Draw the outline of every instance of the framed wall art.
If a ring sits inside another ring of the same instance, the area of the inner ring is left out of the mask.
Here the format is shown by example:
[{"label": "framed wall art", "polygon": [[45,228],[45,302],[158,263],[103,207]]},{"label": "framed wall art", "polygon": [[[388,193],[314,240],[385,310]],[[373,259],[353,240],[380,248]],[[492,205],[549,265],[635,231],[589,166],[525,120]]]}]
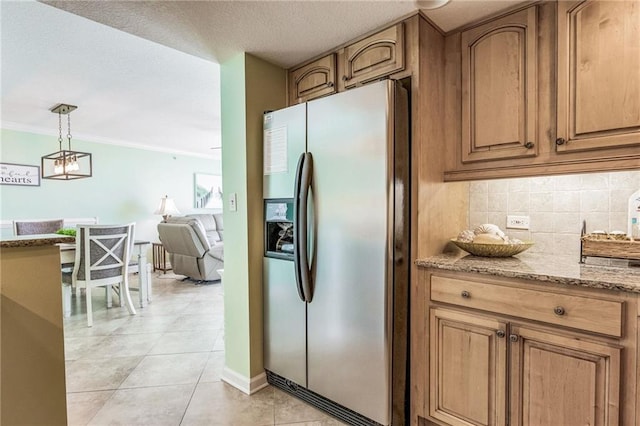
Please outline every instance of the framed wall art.
[{"label": "framed wall art", "polygon": [[196,173],[194,177],[194,208],[201,208],[222,209],[223,205],[222,190],[222,176],[202,173]]}]

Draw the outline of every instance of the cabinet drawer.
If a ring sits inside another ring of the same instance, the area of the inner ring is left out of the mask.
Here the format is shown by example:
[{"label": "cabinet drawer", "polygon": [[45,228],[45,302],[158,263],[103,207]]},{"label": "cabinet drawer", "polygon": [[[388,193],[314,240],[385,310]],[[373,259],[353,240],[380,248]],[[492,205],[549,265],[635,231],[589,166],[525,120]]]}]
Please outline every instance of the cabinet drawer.
[{"label": "cabinet drawer", "polygon": [[431,282],[430,297],[432,301],[445,303],[555,324],[618,337],[622,335],[622,318],[623,302],[604,300],[587,297],[510,287],[494,284],[462,280],[439,276],[431,276]]}]

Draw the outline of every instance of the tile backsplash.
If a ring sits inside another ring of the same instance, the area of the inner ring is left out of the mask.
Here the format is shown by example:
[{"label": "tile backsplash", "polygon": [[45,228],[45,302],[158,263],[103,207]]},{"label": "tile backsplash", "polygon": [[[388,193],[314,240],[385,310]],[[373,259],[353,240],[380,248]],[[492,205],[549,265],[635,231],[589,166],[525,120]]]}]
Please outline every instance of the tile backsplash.
[{"label": "tile backsplash", "polygon": [[[618,230],[627,232],[627,209],[629,196],[640,188],[640,170],[634,171],[507,179],[470,182],[469,188],[469,223],[471,229],[480,224],[492,223],[497,225],[512,237],[534,241],[535,245],[528,251],[556,255],[579,256],[580,248],[579,238],[583,220],[586,220],[588,233],[594,230],[614,231]],[[506,228],[506,215],[530,216],[530,229],[526,231]]]}]

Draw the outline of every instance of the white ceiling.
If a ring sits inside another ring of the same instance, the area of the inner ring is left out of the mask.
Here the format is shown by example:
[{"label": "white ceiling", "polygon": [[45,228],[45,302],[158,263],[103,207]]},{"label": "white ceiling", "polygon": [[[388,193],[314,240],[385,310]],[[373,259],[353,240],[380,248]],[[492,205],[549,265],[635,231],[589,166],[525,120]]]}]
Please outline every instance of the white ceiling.
[{"label": "white ceiling", "polygon": [[[419,6],[429,5],[429,0],[332,1],[328,0],[301,0],[211,1],[50,1],[46,4],[32,1],[1,1],[1,127],[57,135],[57,116],[48,110],[57,103],[67,103],[79,106],[72,114],[72,135],[78,139],[142,147],[219,158],[220,132],[219,65],[240,52],[248,52],[286,68],[327,51],[360,35],[415,12]],[[453,0],[441,8],[422,11],[443,30],[448,31],[523,1],[506,1]]]}]

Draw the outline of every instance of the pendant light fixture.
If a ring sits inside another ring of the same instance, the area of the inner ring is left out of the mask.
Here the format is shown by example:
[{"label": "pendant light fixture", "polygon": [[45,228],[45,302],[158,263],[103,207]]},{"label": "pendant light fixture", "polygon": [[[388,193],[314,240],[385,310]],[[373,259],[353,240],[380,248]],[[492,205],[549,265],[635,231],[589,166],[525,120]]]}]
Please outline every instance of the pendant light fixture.
[{"label": "pendant light fixture", "polygon": [[[71,150],[71,130],[70,113],[78,107],[66,104],[57,104],[50,111],[59,115],[59,151],[53,153],[42,157],[41,160],[42,179],[68,180],[92,177],[92,161],[90,153],[75,151]],[[67,115],[67,121],[68,129],[67,133],[68,149],[63,149],[62,126],[62,115]]]}]

